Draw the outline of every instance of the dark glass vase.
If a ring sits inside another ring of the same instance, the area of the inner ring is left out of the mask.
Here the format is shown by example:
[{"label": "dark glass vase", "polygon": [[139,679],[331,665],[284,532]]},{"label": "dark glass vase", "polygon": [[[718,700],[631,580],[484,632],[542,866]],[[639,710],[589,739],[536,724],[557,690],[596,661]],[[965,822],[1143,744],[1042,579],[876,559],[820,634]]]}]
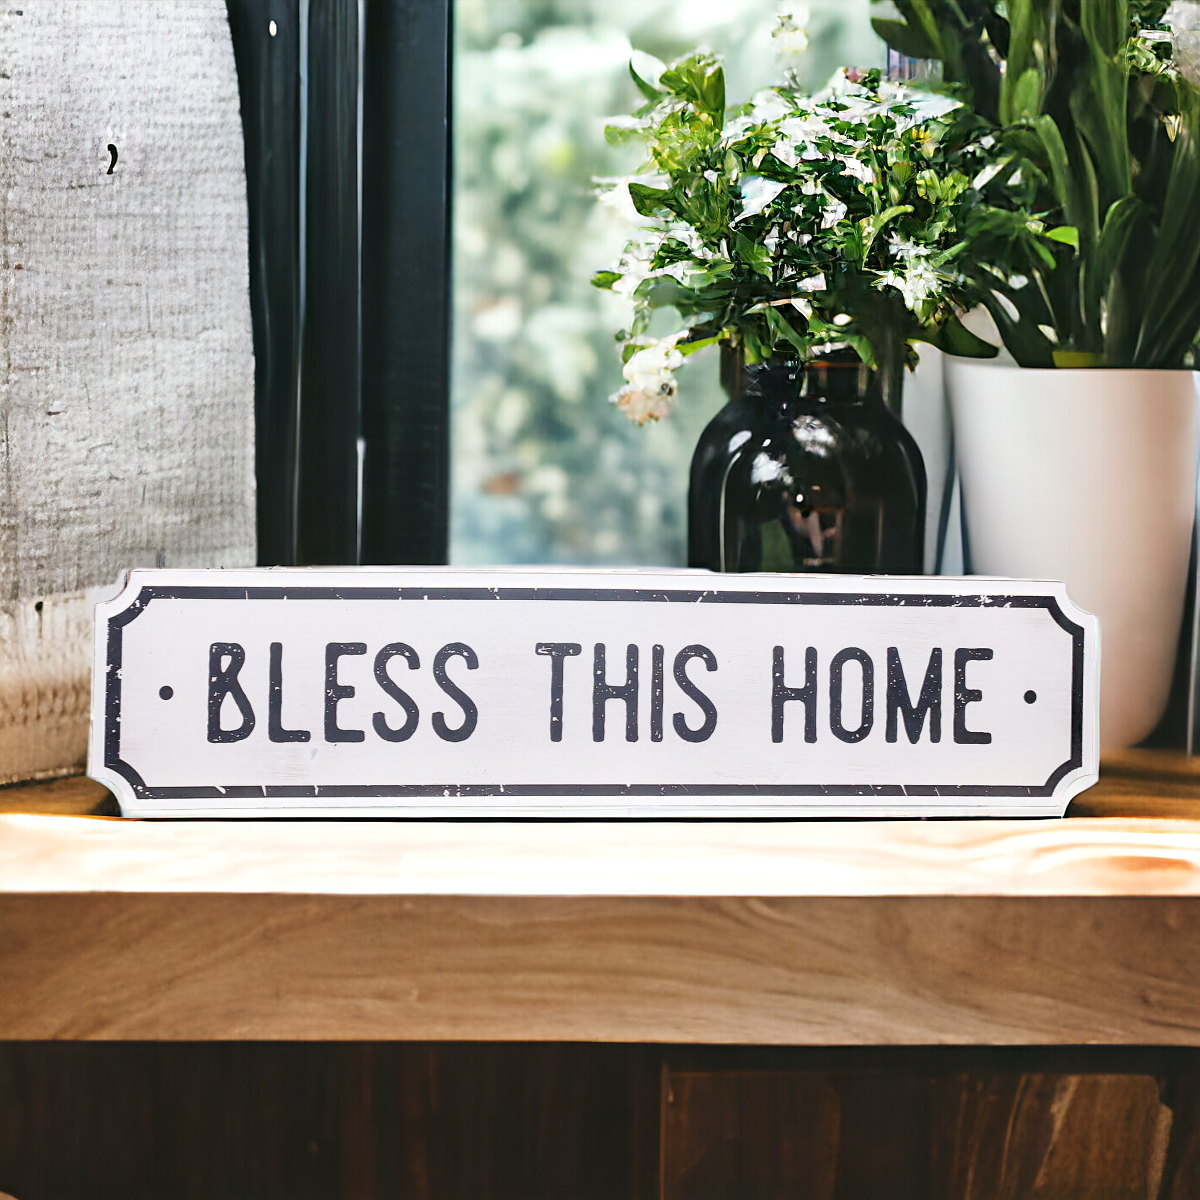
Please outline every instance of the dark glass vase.
[{"label": "dark glass vase", "polygon": [[922,572],[927,477],[919,450],[906,428],[883,402],[878,374],[856,360],[835,358],[804,363],[775,361],[743,369],[732,399],[708,424],[693,455],[689,494],[689,566],[729,572],[759,571],[918,574]]}]

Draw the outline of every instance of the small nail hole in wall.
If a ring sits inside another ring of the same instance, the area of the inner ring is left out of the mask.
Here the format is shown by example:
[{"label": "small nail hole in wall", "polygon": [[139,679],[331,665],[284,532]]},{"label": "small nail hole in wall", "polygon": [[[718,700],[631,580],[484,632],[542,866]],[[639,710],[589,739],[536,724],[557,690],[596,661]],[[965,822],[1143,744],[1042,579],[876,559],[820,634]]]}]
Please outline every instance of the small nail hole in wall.
[{"label": "small nail hole in wall", "polygon": [[43,601],[40,600],[35,603],[34,607],[36,612],[40,613],[43,611],[44,605]]},{"label": "small nail hole in wall", "polygon": [[111,157],[110,164],[107,171],[108,176],[113,174],[118,160],[118,151],[116,145],[110,143],[107,147]]}]

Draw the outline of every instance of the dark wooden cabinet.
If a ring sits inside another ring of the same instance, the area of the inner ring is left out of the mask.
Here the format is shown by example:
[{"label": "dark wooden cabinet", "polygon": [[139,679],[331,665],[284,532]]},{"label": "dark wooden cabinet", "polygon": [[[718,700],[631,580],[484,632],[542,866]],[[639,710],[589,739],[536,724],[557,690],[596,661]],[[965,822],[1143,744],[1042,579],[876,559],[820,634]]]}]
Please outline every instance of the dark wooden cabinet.
[{"label": "dark wooden cabinet", "polygon": [[21,1200],[616,1200],[1193,1200],[1200,1197],[1200,1051],[1163,1048],[756,1048],[507,1043],[8,1043],[0,1043],[0,1188]]},{"label": "dark wooden cabinet", "polygon": [[971,1066],[931,1051],[901,1066],[809,1071],[667,1071],[663,1089],[662,1200],[988,1200],[1176,1200],[1200,1196],[1200,1127],[1197,1120],[1197,1058],[1180,1054],[1167,1077],[1151,1073],[1168,1065],[1162,1057],[1105,1064],[1103,1054],[1090,1056],[1093,1070],[1063,1071],[1038,1052],[976,1052]]}]

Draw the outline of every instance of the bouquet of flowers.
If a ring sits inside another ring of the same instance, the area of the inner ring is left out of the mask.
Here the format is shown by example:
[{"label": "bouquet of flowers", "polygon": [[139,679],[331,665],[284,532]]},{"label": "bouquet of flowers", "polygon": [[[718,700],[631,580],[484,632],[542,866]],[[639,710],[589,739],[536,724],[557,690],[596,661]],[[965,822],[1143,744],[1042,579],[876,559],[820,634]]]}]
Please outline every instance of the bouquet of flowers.
[{"label": "bouquet of flowers", "polygon": [[[688,354],[721,342],[738,348],[748,364],[780,356],[807,359],[848,349],[881,374],[885,397],[898,398],[904,366],[915,363],[914,341],[925,341],[958,354],[991,357],[997,350],[962,327],[958,314],[980,301],[979,264],[997,263],[1005,278],[1055,266],[1043,223],[1027,205],[1028,187],[1014,169],[1000,183],[1015,194],[996,204],[981,190],[996,175],[999,146],[987,123],[956,99],[885,82],[878,71],[839,73],[824,92],[809,99],[787,84],[761,91],[746,105],[726,113],[723,67],[713,54],[699,51],[646,78],[630,70],[647,103],[634,114],[611,122],[608,137],[645,139],[650,157],[637,175],[605,183],[601,198],[640,220],[642,227],[614,268],[598,272],[592,282],[632,301],[633,321],[621,334],[626,384],[610,399],[638,424],[667,415],[677,388],[675,372]],[[683,327],[663,339],[649,336],[651,317],[657,308],[674,308]]]}]

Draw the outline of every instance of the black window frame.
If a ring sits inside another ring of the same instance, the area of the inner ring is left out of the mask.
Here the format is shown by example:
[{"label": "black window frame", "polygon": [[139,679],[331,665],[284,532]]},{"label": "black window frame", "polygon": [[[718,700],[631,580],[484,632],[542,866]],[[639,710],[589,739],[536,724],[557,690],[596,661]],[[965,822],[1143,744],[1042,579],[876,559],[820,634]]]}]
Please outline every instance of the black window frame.
[{"label": "black window frame", "polygon": [[448,559],[452,0],[226,0],[241,96],[248,198],[251,306],[254,331],[258,557],[259,565],[443,565]]}]

